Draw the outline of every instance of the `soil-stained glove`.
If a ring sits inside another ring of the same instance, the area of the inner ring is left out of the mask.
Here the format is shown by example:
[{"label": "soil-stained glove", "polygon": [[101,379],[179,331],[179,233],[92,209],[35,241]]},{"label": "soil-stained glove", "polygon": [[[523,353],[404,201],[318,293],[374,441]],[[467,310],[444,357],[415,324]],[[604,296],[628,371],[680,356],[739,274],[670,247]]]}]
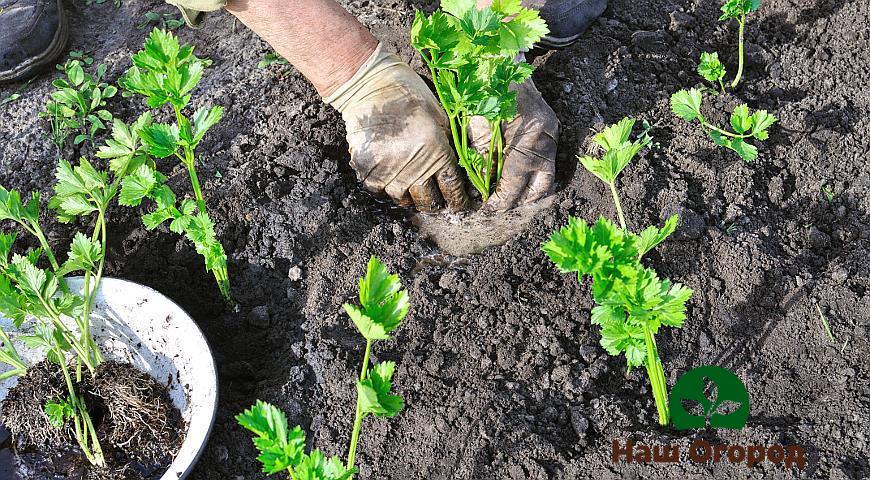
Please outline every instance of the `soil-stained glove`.
[{"label": "soil-stained glove", "polygon": [[181,12],[184,19],[188,25],[195,28],[201,24],[205,17],[207,12],[218,10],[226,6],[226,0],[166,0],[166,2],[177,7]]},{"label": "soil-stained glove", "polygon": [[400,58],[388,52],[380,45],[354,76],[324,101],[336,108],[342,115],[345,122],[352,166],[365,187],[374,193],[385,193],[401,206],[415,206],[422,211],[432,211],[442,205],[442,197],[452,210],[466,209],[469,202],[462,175],[448,137],[448,120],[439,103],[422,79]]},{"label": "soil-stained glove", "polygon": [[[505,145],[502,177],[494,193],[483,207],[488,210],[505,211],[526,203],[534,202],[550,194],[555,179],[555,162],[560,124],[554,112],[545,101],[531,79],[515,87],[518,93],[517,102],[517,116],[510,122],[502,126]],[[469,139],[473,146],[486,157],[491,135],[487,121],[481,117],[474,117],[469,126]]]}]

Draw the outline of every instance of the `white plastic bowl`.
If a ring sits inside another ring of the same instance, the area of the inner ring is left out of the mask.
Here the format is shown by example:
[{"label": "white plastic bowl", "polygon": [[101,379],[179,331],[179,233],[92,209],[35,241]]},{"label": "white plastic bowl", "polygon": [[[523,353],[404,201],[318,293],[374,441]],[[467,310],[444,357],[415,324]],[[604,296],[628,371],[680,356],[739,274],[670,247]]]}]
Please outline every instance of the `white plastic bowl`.
[{"label": "white plastic bowl", "polygon": [[[122,279],[104,278],[97,293],[92,316],[92,331],[106,359],[128,363],[145,372],[167,387],[171,400],[181,413],[187,428],[184,441],[175,459],[161,480],[179,480],[187,477],[204,449],[214,421],[217,404],[217,375],[211,351],[201,331],[189,315],[171,300],[151,288]],[[9,333],[27,363],[32,364],[42,359],[40,352],[29,350],[15,340],[16,332],[10,320],[0,317],[0,326]],[[0,402],[4,399],[17,380],[13,378],[0,382]],[[66,280],[71,290],[80,291],[83,283],[81,276]],[[0,366],[1,371],[9,366]]]}]

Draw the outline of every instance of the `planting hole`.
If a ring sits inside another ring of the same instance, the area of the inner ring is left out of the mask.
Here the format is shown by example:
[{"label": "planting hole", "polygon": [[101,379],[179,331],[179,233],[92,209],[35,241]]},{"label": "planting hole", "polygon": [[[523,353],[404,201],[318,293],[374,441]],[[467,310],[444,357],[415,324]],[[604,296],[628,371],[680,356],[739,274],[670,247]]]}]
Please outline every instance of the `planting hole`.
[{"label": "planting hole", "polygon": [[419,213],[414,215],[411,220],[422,236],[434,242],[445,253],[456,256],[479,253],[489,247],[504,244],[526,230],[529,224],[538,213],[551,207],[555,196],[550,196],[536,202],[519,207],[504,213],[489,213],[477,211],[469,213],[437,213],[431,214]]}]

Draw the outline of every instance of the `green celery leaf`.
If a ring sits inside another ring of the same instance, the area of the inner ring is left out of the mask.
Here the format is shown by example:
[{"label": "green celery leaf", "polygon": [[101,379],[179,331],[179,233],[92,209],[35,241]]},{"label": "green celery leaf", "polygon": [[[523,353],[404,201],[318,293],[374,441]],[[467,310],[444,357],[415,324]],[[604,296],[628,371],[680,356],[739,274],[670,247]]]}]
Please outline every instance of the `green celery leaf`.
[{"label": "green celery leaf", "polygon": [[193,130],[194,134],[193,139],[193,146],[197,145],[202,139],[206,132],[213,126],[220,121],[223,114],[223,107],[218,106],[210,109],[201,108],[196,111],[193,117]]},{"label": "green celery leaf", "polygon": [[724,65],[721,62],[717,52],[702,52],[699,65],[697,69],[698,74],[707,80],[716,83],[725,76],[726,72]]},{"label": "green celery leaf", "polygon": [[176,153],[179,147],[179,127],[174,124],[170,125],[166,124],[153,124],[139,129],[139,134],[143,142],[147,146],[149,154],[159,158],[165,158]]},{"label": "green celery leaf", "polygon": [[392,417],[399,413],[404,407],[404,402],[401,396],[390,394],[395,366],[395,362],[387,361],[375,365],[369,372],[366,379],[358,382],[357,387],[361,410],[364,415],[372,414],[383,417]]},{"label": "green celery leaf", "polygon": [[757,139],[763,141],[768,139],[769,135],[768,131],[769,127],[776,123],[777,119],[774,115],[769,114],[766,110],[758,110],[752,114],[752,136]]},{"label": "green celery leaf", "polygon": [[380,260],[372,255],[368,263],[366,276],[359,279],[359,299],[361,306],[344,304],[344,308],[361,334],[368,340],[380,340],[389,338],[389,334],[398,327],[401,321],[406,315],[409,309],[409,301],[407,291],[403,289],[398,275],[390,274]]},{"label": "green celery leaf", "polygon": [[697,89],[693,88],[689,90],[681,90],[672,95],[671,100],[671,106],[673,113],[684,120],[689,121],[703,118],[701,112],[701,106],[703,98],[702,92]]},{"label": "green celery leaf", "polygon": [[440,6],[443,11],[459,18],[463,17],[469,10],[477,8],[476,0],[442,0]]},{"label": "green celery leaf", "polygon": [[63,276],[76,271],[95,271],[103,254],[100,241],[94,241],[80,232],[77,232],[73,238],[67,260],[55,274],[59,276]]},{"label": "green celery leaf", "polygon": [[542,246],[543,250],[562,273],[577,272],[579,276],[585,275],[602,268],[604,264],[612,258],[612,254],[605,245],[601,245],[596,242],[591,229],[585,221],[574,217],[570,217],[567,225],[552,234],[550,239]]},{"label": "green celery leaf", "polygon": [[278,473],[297,466],[303,461],[305,445],[305,434],[298,425],[290,431],[286,417],[282,411],[270,404],[257,399],[254,406],[235,417],[238,424],[257,435],[252,441],[260,453],[258,460],[263,464],[263,472],[267,474]]},{"label": "green celery leaf", "polygon": [[75,417],[76,412],[75,408],[69,400],[58,398],[47,402],[44,408],[44,412],[47,416],[50,424],[56,429],[61,429],[64,425],[66,420]]},{"label": "green celery leaf", "polygon": [[350,480],[355,472],[356,474],[356,469],[348,470],[344,465],[341,460],[334,456],[327,459],[319,450],[313,450],[310,455],[306,455],[295,469],[295,480]]},{"label": "green celery leaf", "polygon": [[643,256],[665,240],[669,236],[675,231],[679,221],[679,217],[675,214],[666,220],[662,228],[658,228],[654,226],[650,226],[639,234],[636,244],[639,256]]},{"label": "green celery leaf", "polygon": [[507,22],[501,22],[499,33],[499,45],[503,52],[513,55],[520,52],[530,50],[541,38],[549,33],[549,29],[546,22],[541,18],[538,10],[523,8],[517,13]]},{"label": "green celery leaf", "polygon": [[741,104],[735,108],[731,116],[730,121],[732,127],[737,134],[744,134],[752,128],[752,118],[749,114],[749,109],[747,104]]},{"label": "green celery leaf", "polygon": [[140,205],[143,199],[148,197],[154,188],[158,183],[158,178],[154,169],[147,165],[143,164],[134,172],[123,178],[119,199],[119,205],[134,207]]}]

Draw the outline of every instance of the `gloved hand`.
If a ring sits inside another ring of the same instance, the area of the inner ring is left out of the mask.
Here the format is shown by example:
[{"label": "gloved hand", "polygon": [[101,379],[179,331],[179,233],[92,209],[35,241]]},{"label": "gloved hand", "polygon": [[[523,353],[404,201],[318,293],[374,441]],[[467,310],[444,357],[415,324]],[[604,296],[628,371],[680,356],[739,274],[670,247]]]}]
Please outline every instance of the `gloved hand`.
[{"label": "gloved hand", "polygon": [[180,11],[187,24],[192,27],[197,27],[203,20],[207,12],[218,10],[226,6],[227,0],[166,0],[166,2],[177,7]]},{"label": "gloved hand", "polygon": [[345,122],[352,166],[365,187],[374,193],[385,193],[401,206],[415,206],[422,211],[432,211],[442,205],[442,197],[452,210],[466,209],[469,202],[462,175],[448,137],[448,120],[439,103],[423,80],[400,58],[388,52],[380,45],[354,76],[324,101],[336,108],[342,115]]},{"label": "gloved hand", "polygon": [[[541,199],[551,193],[555,175],[555,162],[560,124],[554,112],[547,104],[531,79],[514,87],[518,91],[517,106],[517,117],[502,126],[504,141],[504,163],[502,177],[495,191],[483,208],[493,211],[505,211],[520,205]],[[469,125],[469,140],[474,148],[487,158],[491,132],[487,121],[481,117],[474,117]]]}]

